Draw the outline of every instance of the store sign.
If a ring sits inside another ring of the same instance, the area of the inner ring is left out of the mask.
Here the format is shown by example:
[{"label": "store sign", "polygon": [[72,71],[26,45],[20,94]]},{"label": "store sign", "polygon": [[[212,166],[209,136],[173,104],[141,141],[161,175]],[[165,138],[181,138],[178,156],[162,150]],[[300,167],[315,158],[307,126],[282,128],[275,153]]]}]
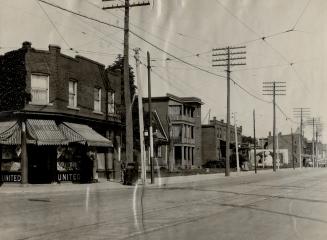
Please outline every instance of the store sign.
[{"label": "store sign", "polygon": [[79,173],[75,173],[61,172],[62,173],[58,173],[58,181],[79,181],[80,179],[80,175]]},{"label": "store sign", "polygon": [[14,174],[16,173],[2,173],[2,182],[21,182],[21,177],[20,173]]}]

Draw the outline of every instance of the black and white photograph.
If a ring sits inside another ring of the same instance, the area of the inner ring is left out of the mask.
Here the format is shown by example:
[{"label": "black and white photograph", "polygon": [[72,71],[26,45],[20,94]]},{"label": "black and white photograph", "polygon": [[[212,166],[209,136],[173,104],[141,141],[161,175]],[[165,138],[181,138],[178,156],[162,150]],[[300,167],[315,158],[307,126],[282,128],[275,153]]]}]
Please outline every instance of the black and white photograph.
[{"label": "black and white photograph", "polygon": [[9,0],[0,0],[0,206],[0,240],[229,240],[327,240],[327,132],[325,125],[327,118],[327,0]]}]

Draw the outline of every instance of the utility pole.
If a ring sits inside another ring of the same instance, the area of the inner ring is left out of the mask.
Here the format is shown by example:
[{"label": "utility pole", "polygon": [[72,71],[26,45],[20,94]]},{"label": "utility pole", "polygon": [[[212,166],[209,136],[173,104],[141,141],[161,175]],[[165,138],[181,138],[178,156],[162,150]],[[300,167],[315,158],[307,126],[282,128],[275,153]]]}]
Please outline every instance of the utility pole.
[{"label": "utility pole", "polygon": [[[241,65],[245,65],[245,63],[243,62],[235,62],[235,60],[242,60],[247,58],[243,55],[247,53],[244,51],[235,52],[234,50],[241,49],[245,49],[245,46],[233,47],[228,46],[228,47],[223,48],[219,48],[213,49],[213,53],[212,56],[215,57],[224,57],[221,59],[216,59],[216,58],[212,60],[213,62],[212,66],[215,67],[226,67],[227,69],[227,114],[226,137],[226,157],[225,176],[229,176],[230,174],[230,119],[230,79],[231,67]],[[218,62],[217,64],[214,62]]]},{"label": "utility pole", "polygon": [[292,164],[294,171],[295,169],[294,154],[294,137],[292,127],[291,130],[291,139],[292,143],[291,148],[292,156],[291,154],[292,158]]},{"label": "utility pole", "polygon": [[255,171],[255,175],[257,172],[257,168],[256,153],[256,133],[255,129],[256,131],[255,118],[255,108],[253,111],[253,118],[254,134],[254,157]]},{"label": "utility pole", "polygon": [[147,60],[148,78],[148,97],[149,115],[149,129],[148,134],[149,132],[150,151],[149,158],[150,156],[151,179],[151,184],[154,184],[154,174],[153,155],[153,138],[152,119],[152,115],[151,96],[151,71],[150,58],[150,54],[147,50]]},{"label": "utility pole", "polygon": [[310,113],[310,108],[306,108],[300,107],[302,108],[293,108],[293,111],[294,117],[299,118],[300,118],[300,126],[299,143],[299,165],[301,169],[302,167],[302,152],[303,146],[302,148],[303,142],[303,117],[309,117]]},{"label": "utility pole", "polygon": [[[315,154],[316,156],[315,145],[316,145],[315,140],[316,132],[318,128],[318,126],[321,126],[320,119],[321,118],[314,118],[313,116],[313,118],[306,121],[307,126],[308,125],[312,125],[313,132],[312,143],[312,156],[313,168],[314,168],[316,164],[317,166],[316,159],[317,161]],[[316,127],[316,131],[315,129]]]},{"label": "utility pole", "polygon": [[263,82],[263,95],[272,95],[273,97],[273,170],[275,173],[276,169],[276,95],[279,96],[279,95],[284,96],[286,91],[286,82],[280,82],[274,81],[272,82]]},{"label": "utility pole", "polygon": [[236,160],[237,168],[237,172],[240,172],[239,160],[238,149],[238,139],[237,130],[236,117],[236,113],[235,111],[233,115],[234,117],[234,124],[235,140]]},{"label": "utility pole", "polygon": [[140,49],[136,48],[135,50],[134,48],[135,55],[134,55],[136,62],[136,75],[137,81],[138,101],[138,105],[139,125],[139,130],[140,148],[141,168],[141,179],[143,184],[147,183],[146,182],[146,167],[145,154],[144,133],[144,128],[143,107],[143,96],[142,81],[140,71],[140,64],[139,53]]},{"label": "utility pole", "polygon": [[[130,7],[142,6],[151,4],[149,2],[137,3],[130,4],[130,0],[125,0],[125,4],[119,5],[113,6],[115,5],[103,7],[103,10],[111,9],[124,8],[124,66],[123,74],[124,90],[124,95],[126,118],[125,116],[126,139],[126,143],[125,147],[126,151],[126,157],[125,162],[133,162],[133,128],[132,109],[130,89],[129,74],[129,11]],[[104,2],[114,2],[111,0],[101,0]]]}]

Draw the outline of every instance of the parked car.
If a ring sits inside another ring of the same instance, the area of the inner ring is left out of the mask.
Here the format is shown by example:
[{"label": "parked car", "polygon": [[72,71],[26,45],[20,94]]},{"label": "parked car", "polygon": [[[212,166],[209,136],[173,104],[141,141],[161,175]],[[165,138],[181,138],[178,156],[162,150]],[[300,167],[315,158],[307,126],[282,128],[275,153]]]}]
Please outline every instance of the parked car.
[{"label": "parked car", "polygon": [[210,160],[208,161],[204,164],[201,166],[204,168],[225,168],[225,162],[221,160]]}]

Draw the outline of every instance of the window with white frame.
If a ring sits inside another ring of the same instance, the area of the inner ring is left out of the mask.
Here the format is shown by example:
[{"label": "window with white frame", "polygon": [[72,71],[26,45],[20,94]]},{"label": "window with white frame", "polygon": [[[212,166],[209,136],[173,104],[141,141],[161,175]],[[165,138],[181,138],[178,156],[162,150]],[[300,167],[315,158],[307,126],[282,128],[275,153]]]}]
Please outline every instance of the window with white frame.
[{"label": "window with white frame", "polygon": [[75,107],[76,109],[77,105],[77,82],[75,81],[69,81],[69,101],[68,105],[71,107]]},{"label": "window with white frame", "polygon": [[101,112],[101,88],[94,88],[94,111],[99,112]]},{"label": "window with white frame", "polygon": [[44,75],[32,74],[31,77],[31,96],[32,98],[31,103],[34,104],[49,104],[49,77],[48,75]]},{"label": "window with white frame", "polygon": [[110,91],[108,93],[108,114],[114,114],[115,112],[115,93]]}]

